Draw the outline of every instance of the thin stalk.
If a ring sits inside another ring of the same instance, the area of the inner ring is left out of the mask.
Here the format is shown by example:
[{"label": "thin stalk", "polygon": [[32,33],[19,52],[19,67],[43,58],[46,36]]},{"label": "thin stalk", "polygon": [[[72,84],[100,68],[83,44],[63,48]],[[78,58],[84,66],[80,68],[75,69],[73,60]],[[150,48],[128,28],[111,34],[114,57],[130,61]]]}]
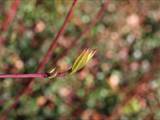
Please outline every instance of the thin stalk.
[{"label": "thin stalk", "polygon": [[50,78],[54,77],[58,78],[59,77],[63,77],[71,71],[71,68],[69,68],[63,71],[56,71],[52,73],[33,73],[19,74],[0,74],[0,79],[11,78]]},{"label": "thin stalk", "polygon": [[20,4],[20,0],[14,0],[12,3],[10,10],[6,13],[6,17],[2,23],[2,32],[6,32],[11,24],[17,12],[17,10]]},{"label": "thin stalk", "polygon": [[[39,66],[38,67],[37,72],[41,71],[45,66],[46,64],[49,60],[50,59],[53,52],[57,44],[57,42],[59,38],[63,33],[67,26],[67,24],[69,21],[73,12],[73,10],[77,2],[77,0],[73,0],[72,6],[71,6],[67,15],[62,26],[56,36],[47,52],[43,59],[41,61]],[[31,90],[33,83],[33,79],[31,79],[27,85],[21,90],[23,91],[20,91],[20,95],[19,93],[15,98],[15,100],[11,106],[9,106],[6,110],[2,112],[0,119],[3,118],[5,118],[10,111],[14,108],[15,108],[15,107],[19,101],[20,97],[25,94],[31,91]]]},{"label": "thin stalk", "polygon": [[52,54],[54,51],[57,45],[57,40],[58,42],[59,38],[64,32],[71,17],[73,13],[73,10],[77,2],[77,0],[73,0],[73,3],[68,13],[62,26],[56,36],[53,40],[53,41],[50,46],[47,52],[43,58],[40,62],[39,66],[38,67],[37,72],[38,72],[44,69],[45,66],[48,62],[52,55]]},{"label": "thin stalk", "polygon": [[48,77],[48,74],[46,73],[33,73],[31,74],[0,74],[0,78],[44,78]]},{"label": "thin stalk", "polygon": [[[20,4],[20,0],[14,0],[12,3],[10,8],[8,12],[6,12],[6,15],[4,19],[1,24],[1,34],[3,32],[7,32],[9,27],[13,21],[14,17],[15,18],[17,11],[18,7],[19,9]],[[4,44],[5,42],[5,37],[1,35],[0,38],[0,44]]]},{"label": "thin stalk", "polygon": [[[65,28],[67,22],[66,21],[67,21],[66,19],[63,25],[62,25],[61,29],[54,40],[49,49],[47,53],[44,58],[45,59],[42,59],[39,66],[37,70],[37,72],[41,71],[45,66],[45,64],[49,61],[49,57],[50,59],[52,52],[54,52],[51,50],[53,49],[54,51],[55,46],[56,48],[57,42],[57,41],[60,35],[64,32],[64,28]],[[86,33],[90,31],[93,26],[101,19],[104,14],[106,9],[108,6],[109,0],[105,0],[105,2],[100,9],[96,15],[96,16],[91,23],[84,31],[81,35],[82,35],[81,37],[85,36]],[[16,106],[19,101],[19,99],[22,95],[26,93],[26,91],[29,91],[33,83],[33,79],[31,80],[30,81],[26,88],[23,89],[20,94],[15,97],[15,102],[7,109],[1,114],[6,117],[7,113]],[[64,71],[66,72],[62,72],[58,73],[56,77],[62,77],[68,73],[68,71]],[[75,40],[71,46],[70,48],[76,44],[77,42],[77,40]],[[70,17],[72,10],[71,10],[70,10],[68,14],[70,14],[70,15],[67,15],[69,19],[69,17]],[[76,0],[74,2],[72,5],[73,6],[74,3],[75,6],[76,2]],[[66,55],[67,54],[69,50],[67,49]],[[72,9],[74,8],[71,7],[71,9]],[[62,57],[65,55],[60,56]],[[78,41],[80,39],[79,37]],[[66,18],[67,20],[67,17]]]},{"label": "thin stalk", "polygon": [[65,50],[63,52],[59,57],[54,60],[53,59],[53,64],[51,65],[55,65],[59,59],[61,59],[67,55],[71,49],[75,47],[76,45],[80,40],[81,39],[85,37],[97,23],[97,22],[101,20],[104,15],[105,12],[109,4],[110,0],[105,0],[101,7],[100,8],[91,22],[90,25],[87,26],[78,37],[74,39],[69,47]]}]

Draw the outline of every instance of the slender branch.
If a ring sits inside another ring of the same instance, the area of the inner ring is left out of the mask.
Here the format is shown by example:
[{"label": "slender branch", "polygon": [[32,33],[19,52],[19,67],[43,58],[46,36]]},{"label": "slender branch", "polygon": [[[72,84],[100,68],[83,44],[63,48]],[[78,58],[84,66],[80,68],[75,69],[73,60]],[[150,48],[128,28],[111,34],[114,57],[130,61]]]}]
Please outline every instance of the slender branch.
[{"label": "slender branch", "polygon": [[18,8],[20,4],[20,0],[14,0],[12,3],[10,10],[6,13],[6,17],[2,23],[2,31],[5,32],[7,31],[15,16]]},{"label": "slender branch", "polygon": [[[73,41],[72,45],[69,47],[71,48],[76,44],[79,39],[80,41],[80,37],[81,37],[85,36],[87,32],[89,32],[94,25],[101,19],[104,14],[109,2],[109,0],[105,0],[104,4],[102,6],[96,15],[96,16],[91,23],[90,26],[88,26],[77,40]],[[50,47],[47,53],[40,63],[39,68],[38,66],[37,72],[41,71],[45,66],[45,65],[48,61],[51,56],[51,54],[53,51],[57,44],[57,41],[60,35],[63,34],[65,27],[63,27],[64,26],[66,26],[67,17],[66,16],[65,23],[64,23],[62,27],[61,29],[63,30],[60,30]],[[9,111],[14,108],[17,104],[19,102],[19,98],[28,91],[29,91],[33,83],[33,79],[31,80],[30,80],[29,84],[22,90],[20,94],[15,97],[15,102],[7,109],[2,113],[2,117],[5,116],[5,118]],[[61,77],[65,75],[65,74],[69,72],[67,71],[63,72],[59,73],[61,72],[59,72],[56,77]],[[71,14],[70,11],[71,12],[74,10],[70,10],[68,14],[70,14],[70,15],[66,15],[68,16],[68,20],[69,18]],[[62,57],[68,53],[70,49],[67,49],[66,54],[64,54],[60,57]],[[73,3],[71,9],[73,9],[73,6],[76,4],[76,1],[74,1],[75,3]],[[52,52],[50,52],[51,50]]]},{"label": "slender branch", "polygon": [[100,9],[99,9],[97,13],[91,22],[89,26],[87,26],[79,36],[73,40],[70,46],[65,50],[63,52],[59,57],[54,60],[53,61],[54,66],[60,58],[61,59],[68,54],[70,50],[74,47],[75,47],[78,42],[79,41],[81,41],[79,40],[86,36],[88,32],[90,32],[93,27],[97,24],[97,22],[101,20],[104,15],[105,12],[109,4],[110,0],[105,0],[105,1],[102,5]]},{"label": "slender branch", "polygon": [[37,70],[38,71],[39,71],[43,70],[45,66],[48,62],[51,57],[53,52],[54,52],[55,47],[57,46],[57,42],[59,38],[64,32],[67,26],[67,24],[69,21],[73,13],[73,9],[75,6],[77,2],[77,0],[74,0],[72,5],[68,13],[62,26],[57,34],[55,38],[51,44],[47,52],[43,58],[40,62],[40,64]]},{"label": "slender branch", "polygon": [[[9,27],[11,24],[17,12],[17,10],[20,4],[20,0],[14,0],[12,3],[10,10],[6,13],[6,17],[5,17],[4,21],[2,21],[1,29],[2,31],[0,32],[7,32]],[[0,37],[0,44],[4,44],[5,40],[5,37],[1,36]]]},{"label": "slender branch", "polygon": [[0,74],[0,78],[44,78],[48,77],[48,74],[46,73],[34,73],[32,74]]},{"label": "slender branch", "polygon": [[[67,22],[68,23],[73,12],[73,10],[77,2],[77,0],[73,0],[73,2],[71,8],[70,8],[68,13],[66,17],[62,26],[56,36],[47,52],[43,59],[41,61],[39,66],[37,70],[37,72],[41,71],[45,66],[46,64],[49,60],[50,59],[53,52],[57,44],[57,42],[59,38],[63,33],[67,26]],[[12,105],[7,108],[9,109],[6,109],[6,110],[2,112],[1,117],[2,115],[2,118],[7,116],[7,115],[17,104],[18,103],[21,96],[31,91],[31,90],[33,83],[33,79],[31,79],[28,83],[22,90],[15,98],[15,100],[13,104],[10,104]]]},{"label": "slender branch", "polygon": [[0,74],[0,79],[5,78],[48,78],[57,77],[55,78],[59,77],[63,77],[71,71],[71,68],[69,68],[63,71],[55,71],[52,73],[36,73],[22,74]]},{"label": "slender branch", "polygon": [[88,25],[88,29],[87,27],[82,34],[83,35],[81,36],[86,35],[86,33],[88,33],[91,29],[91,28],[95,26],[100,19],[102,19],[103,16],[109,4],[110,0],[105,0],[105,1],[102,5],[100,9],[94,18],[90,25],[89,27]]}]

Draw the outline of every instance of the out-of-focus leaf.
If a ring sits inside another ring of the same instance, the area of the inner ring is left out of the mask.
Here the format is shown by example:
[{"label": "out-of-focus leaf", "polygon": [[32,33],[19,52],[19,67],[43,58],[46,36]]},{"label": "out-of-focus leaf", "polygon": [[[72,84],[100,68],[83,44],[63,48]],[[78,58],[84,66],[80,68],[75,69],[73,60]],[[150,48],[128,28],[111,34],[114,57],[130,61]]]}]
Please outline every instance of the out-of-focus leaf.
[{"label": "out-of-focus leaf", "polygon": [[127,114],[131,114],[139,112],[141,108],[139,101],[136,99],[132,99],[124,108],[124,113]]}]

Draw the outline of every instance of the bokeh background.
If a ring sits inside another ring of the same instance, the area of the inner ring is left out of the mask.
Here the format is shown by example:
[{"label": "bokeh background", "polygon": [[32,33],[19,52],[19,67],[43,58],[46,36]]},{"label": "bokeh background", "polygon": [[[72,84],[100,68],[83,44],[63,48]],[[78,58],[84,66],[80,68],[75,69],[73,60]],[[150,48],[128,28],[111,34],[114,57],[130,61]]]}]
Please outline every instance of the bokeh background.
[{"label": "bokeh background", "polygon": [[[96,54],[83,70],[73,75],[66,75],[65,77],[53,79],[34,79],[33,93],[29,95],[23,95],[18,103],[7,115],[7,119],[12,120],[51,120],[55,119],[60,120],[111,120],[160,120],[160,63],[160,0],[110,0],[110,1],[102,19],[98,21],[96,25],[92,27],[90,32],[80,39],[76,45],[72,46],[72,42],[78,39],[85,28],[96,18],[96,14],[104,2],[104,0],[79,0],[73,12],[74,13],[64,33],[60,38],[51,58],[47,64],[43,72],[48,71],[54,67],[60,70],[64,70],[71,66],[76,58],[83,49],[88,48],[92,48],[97,50]],[[64,21],[66,15],[73,0],[21,0],[16,11],[12,4],[17,0],[0,0],[0,42],[0,73],[35,73],[39,62],[43,57]],[[22,89],[26,86],[28,79],[0,79],[0,113],[7,109],[15,100],[15,96],[19,94]],[[8,12],[15,15],[8,28],[5,29],[4,22]],[[61,57],[68,48],[69,50],[67,55]]]}]

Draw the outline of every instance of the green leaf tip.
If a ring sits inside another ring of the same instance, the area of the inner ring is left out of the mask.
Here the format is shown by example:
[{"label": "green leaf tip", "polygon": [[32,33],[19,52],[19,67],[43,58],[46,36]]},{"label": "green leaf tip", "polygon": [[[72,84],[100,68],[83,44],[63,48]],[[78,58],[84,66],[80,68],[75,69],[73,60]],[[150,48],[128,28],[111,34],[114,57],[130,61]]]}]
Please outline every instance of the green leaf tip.
[{"label": "green leaf tip", "polygon": [[94,55],[96,51],[97,50],[86,49],[84,50],[83,50],[81,54],[78,56],[73,64],[72,68],[71,69],[71,74],[75,73],[79,70],[83,68],[92,58]]}]

